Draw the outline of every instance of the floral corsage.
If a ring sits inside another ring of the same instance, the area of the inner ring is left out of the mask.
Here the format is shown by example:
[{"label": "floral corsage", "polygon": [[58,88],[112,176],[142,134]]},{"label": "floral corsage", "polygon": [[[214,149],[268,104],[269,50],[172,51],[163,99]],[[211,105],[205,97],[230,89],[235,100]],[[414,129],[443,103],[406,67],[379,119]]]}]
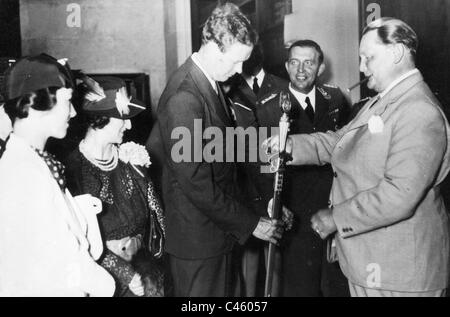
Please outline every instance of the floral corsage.
[{"label": "floral corsage", "polygon": [[148,168],[151,164],[150,157],[145,147],[145,146],[138,144],[134,142],[128,142],[120,145],[119,150],[119,159],[125,163],[129,163],[140,175],[144,177],[144,175],[135,166],[142,166]]}]

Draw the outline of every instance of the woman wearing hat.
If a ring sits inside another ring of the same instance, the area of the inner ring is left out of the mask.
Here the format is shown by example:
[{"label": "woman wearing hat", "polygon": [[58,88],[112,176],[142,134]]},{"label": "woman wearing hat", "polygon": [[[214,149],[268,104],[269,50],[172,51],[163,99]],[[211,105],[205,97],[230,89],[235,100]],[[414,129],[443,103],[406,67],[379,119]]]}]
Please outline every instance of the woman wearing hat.
[{"label": "woman wearing hat", "polygon": [[37,56],[22,58],[6,75],[6,102],[4,107],[13,124],[13,130],[6,144],[6,148],[0,163],[0,296],[112,296],[115,288],[114,281],[110,274],[94,261],[102,255],[103,247],[96,217],[101,210],[100,202],[89,194],[73,198],[65,185],[63,166],[44,150],[47,140],[51,137],[60,139],[65,137],[69,122],[76,114],[71,102],[72,92],[69,69],[50,56],[43,54]]},{"label": "woman wearing hat", "polygon": [[163,275],[154,258],[161,258],[163,251],[164,227],[162,210],[154,192],[153,185],[146,175],[146,169],[151,163],[144,147],[132,142],[122,144],[124,132],[132,127],[130,119],[146,108],[142,103],[128,97],[124,81],[116,77],[100,77],[97,83],[87,76],[85,83],[86,90],[83,111],[88,126],[86,134],[76,150],[69,156],[68,169],[72,188],[79,194],[88,193],[100,198],[103,204],[103,213],[98,217],[105,244],[105,252],[100,263],[116,278],[116,296],[163,296]]}]

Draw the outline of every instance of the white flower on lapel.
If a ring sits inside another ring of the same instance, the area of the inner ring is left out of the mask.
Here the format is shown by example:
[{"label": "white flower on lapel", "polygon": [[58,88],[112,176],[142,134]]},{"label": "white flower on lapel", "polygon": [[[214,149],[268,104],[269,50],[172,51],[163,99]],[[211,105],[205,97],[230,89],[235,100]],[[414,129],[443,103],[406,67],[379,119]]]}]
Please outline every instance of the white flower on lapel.
[{"label": "white flower on lapel", "polygon": [[130,163],[134,165],[149,167],[151,164],[150,158],[146,149],[145,146],[138,144],[134,142],[128,142],[120,145],[119,150],[119,159],[125,163]]},{"label": "white flower on lapel", "polygon": [[372,115],[368,121],[368,128],[371,133],[374,134],[383,132],[384,127],[384,123],[381,117],[377,115]]}]

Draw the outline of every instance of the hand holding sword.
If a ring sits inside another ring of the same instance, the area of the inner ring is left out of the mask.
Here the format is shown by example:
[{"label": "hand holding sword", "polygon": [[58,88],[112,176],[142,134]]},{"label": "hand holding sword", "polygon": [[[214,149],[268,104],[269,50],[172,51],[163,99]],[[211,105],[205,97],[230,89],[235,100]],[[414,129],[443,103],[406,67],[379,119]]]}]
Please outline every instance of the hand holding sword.
[{"label": "hand holding sword", "polygon": [[[286,152],[286,144],[289,128],[289,115],[291,108],[291,104],[288,92],[280,92],[280,104],[283,114],[280,120],[279,126],[280,128],[278,141],[279,146],[277,167],[274,184],[274,195],[272,201],[272,209],[270,214],[273,219],[279,219],[282,212],[282,207],[281,196],[284,178],[284,173],[287,161],[291,159],[290,154]],[[274,265],[275,250],[276,246],[272,241],[269,245],[268,255],[267,257],[265,289],[265,297],[272,297],[272,285]],[[285,215],[285,218],[290,218],[290,225],[292,225],[292,212],[289,217]],[[284,214],[290,214],[285,211]]]}]

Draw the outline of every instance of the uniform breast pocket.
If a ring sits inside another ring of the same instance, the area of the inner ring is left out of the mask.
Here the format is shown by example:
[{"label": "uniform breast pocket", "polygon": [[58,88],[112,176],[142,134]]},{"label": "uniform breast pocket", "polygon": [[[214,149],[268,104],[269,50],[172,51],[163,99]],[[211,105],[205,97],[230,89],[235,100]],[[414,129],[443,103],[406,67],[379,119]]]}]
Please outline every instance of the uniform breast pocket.
[{"label": "uniform breast pocket", "polygon": [[328,128],[329,129],[334,130],[334,131],[339,129],[341,128],[341,124],[340,113],[341,113],[339,109],[335,109],[333,110],[328,112],[327,114],[330,125]]}]

